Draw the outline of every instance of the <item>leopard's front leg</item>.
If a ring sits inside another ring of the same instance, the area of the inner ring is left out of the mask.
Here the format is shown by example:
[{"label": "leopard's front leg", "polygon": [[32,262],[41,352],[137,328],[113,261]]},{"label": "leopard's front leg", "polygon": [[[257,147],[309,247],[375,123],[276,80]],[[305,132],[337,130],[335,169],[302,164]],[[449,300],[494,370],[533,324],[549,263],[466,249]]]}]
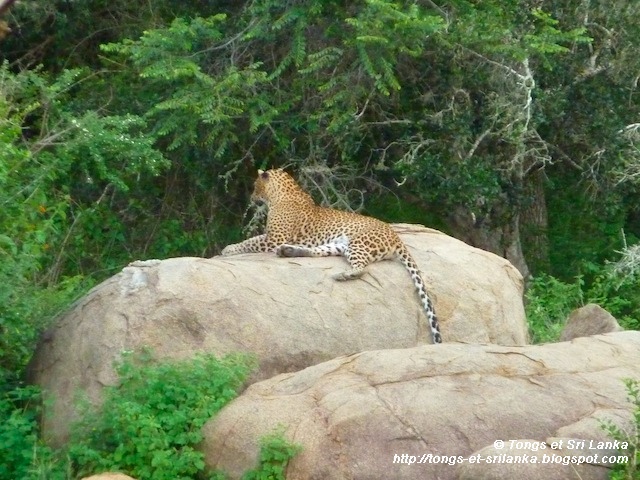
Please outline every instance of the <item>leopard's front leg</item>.
[{"label": "leopard's front leg", "polygon": [[222,250],[221,255],[226,256],[235,255],[245,253],[256,253],[272,251],[274,247],[270,247],[267,239],[267,235],[263,234],[250,238],[239,243],[228,245]]}]

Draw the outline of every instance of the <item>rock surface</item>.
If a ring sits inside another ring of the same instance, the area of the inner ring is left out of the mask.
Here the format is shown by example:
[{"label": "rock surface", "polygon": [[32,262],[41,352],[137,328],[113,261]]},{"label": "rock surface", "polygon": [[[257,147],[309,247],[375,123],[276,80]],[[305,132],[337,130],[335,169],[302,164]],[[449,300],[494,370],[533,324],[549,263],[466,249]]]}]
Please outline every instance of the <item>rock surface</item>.
[{"label": "rock surface", "polygon": [[[102,387],[116,383],[113,365],[123,351],[151,347],[158,358],[189,358],[197,352],[224,354],[240,351],[253,352],[261,364],[253,380],[268,378],[279,373],[293,371],[342,355],[373,349],[411,347],[432,341],[425,317],[409,275],[399,262],[382,262],[372,265],[361,279],[348,282],[335,282],[330,275],[348,267],[343,258],[278,258],[272,254],[252,254],[232,257],[196,258],[178,258],[161,261],[135,262],[120,273],[97,286],[57,321],[56,326],[43,337],[30,366],[30,379],[44,388],[46,396],[55,401],[44,417],[43,432],[55,446],[64,443],[70,423],[75,417],[74,399],[80,390],[93,402],[99,403]],[[522,281],[518,272],[506,261],[494,255],[469,246],[437,231],[418,226],[399,225],[398,230],[422,268],[439,315],[444,341],[485,342],[514,345],[526,343],[527,330],[522,301]]]},{"label": "rock surface", "polygon": [[[631,415],[623,378],[640,378],[640,332],[630,331],[576,339],[570,342],[518,347],[447,344],[406,349],[370,351],[335,359],[295,373],[283,374],[251,386],[204,427],[205,441],[202,446],[209,466],[226,470],[235,479],[256,463],[259,439],[283,425],[288,439],[303,446],[303,451],[288,465],[287,479],[325,479],[330,478],[457,479],[460,473],[466,479],[570,479],[578,476],[562,476],[569,470],[521,465],[517,475],[496,473],[488,464],[483,472],[461,460],[499,440],[526,439],[551,443],[560,439],[576,438],[582,441],[608,439],[597,423],[599,418],[613,418],[621,427],[630,428]],[[602,467],[584,465],[582,478],[605,478]],[[407,464],[407,460],[414,457],[426,463]],[[581,454],[582,450],[573,447],[566,454]]]},{"label": "rock surface", "polygon": [[615,318],[607,311],[596,304],[588,304],[573,311],[569,316],[561,334],[560,341],[567,341],[575,338],[613,332],[624,330],[620,326]]},{"label": "rock surface", "polygon": [[[594,452],[578,452],[574,449],[555,449],[550,447],[553,442],[546,443],[528,439],[509,441],[506,446],[499,449],[492,445],[484,448],[470,456],[467,461],[461,464],[458,480],[608,480],[610,471],[608,467],[589,462],[596,458]],[[473,457],[480,459],[494,458],[491,464],[484,461],[480,463],[472,463],[468,461]],[[563,445],[567,445],[569,439],[563,439]],[[573,446],[578,441],[574,440]]]}]

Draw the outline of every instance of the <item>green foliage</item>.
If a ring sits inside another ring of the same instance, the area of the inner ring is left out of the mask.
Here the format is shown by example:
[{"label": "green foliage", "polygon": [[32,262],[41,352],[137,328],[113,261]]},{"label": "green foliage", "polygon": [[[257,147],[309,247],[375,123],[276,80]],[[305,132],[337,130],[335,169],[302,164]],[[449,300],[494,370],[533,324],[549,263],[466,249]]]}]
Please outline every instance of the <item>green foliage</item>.
[{"label": "green foliage", "polygon": [[[155,361],[149,351],[136,354],[127,353],[117,367],[120,380],[119,386],[106,388],[104,404],[98,411],[87,405],[80,421],[74,425],[70,443],[64,450],[54,451],[40,440],[38,433],[38,417],[42,414],[40,393],[37,387],[20,387],[1,393],[0,402],[0,480],[63,480],[82,477],[101,471],[122,471],[142,480],[175,480],[212,479],[225,480],[223,472],[206,472],[203,454],[195,449],[202,439],[201,427],[235,396],[238,389],[256,363],[248,357],[236,355],[218,359],[210,355],[201,355],[187,361]],[[245,474],[246,479],[283,479],[288,461],[300,451],[300,447],[287,441],[280,430],[262,439],[259,466]]]},{"label": "green foliage", "polygon": [[278,430],[260,440],[261,449],[260,447],[259,465],[256,469],[248,471],[242,476],[242,480],[285,480],[285,473],[288,462],[301,451],[301,446],[292,443],[285,439],[282,430]]},{"label": "green foliage", "polygon": [[[150,0],[143,5],[121,0],[28,0],[14,3],[8,20],[14,32],[3,40],[0,88],[0,379],[6,392],[18,384],[37,337],[57,311],[88,287],[137,258],[212,254],[241,235],[237,220],[242,217],[256,167],[290,166],[328,203],[377,213],[389,221],[408,218],[455,230],[452,214],[462,210],[477,221],[467,231],[512,229],[525,205],[546,200],[527,197],[527,177],[539,171],[546,180],[550,269],[534,281],[527,307],[535,341],[552,340],[569,310],[587,301],[598,301],[629,328],[638,328],[638,273],[605,262],[625,247],[623,230],[632,245],[640,237],[638,119],[637,85],[640,2],[626,2],[455,0],[442,3],[383,0],[284,2],[272,0],[217,2]],[[494,249],[503,253],[510,246],[499,244]]]},{"label": "green foliage", "polygon": [[625,379],[624,382],[632,408],[632,418],[631,431],[627,431],[620,428],[611,421],[605,421],[601,423],[601,428],[606,431],[612,439],[628,443],[629,447],[620,453],[628,457],[628,463],[618,463],[614,464],[610,475],[610,479],[615,480],[640,480],[640,381],[631,379]]},{"label": "green foliage", "polygon": [[147,117],[155,121],[154,131],[156,135],[172,139],[166,148],[171,151],[187,145],[202,144],[216,147],[214,156],[219,157],[226,153],[229,147],[240,140],[233,126],[237,118],[252,110],[250,130],[254,132],[274,114],[275,110],[263,97],[255,95],[257,87],[266,80],[266,73],[261,71],[259,61],[240,68],[232,63],[208,64],[207,60],[212,51],[218,50],[214,43],[223,37],[221,26],[225,20],[225,15],[215,15],[208,18],[196,17],[188,22],[183,19],[175,19],[169,27],[146,31],[138,41],[126,40],[119,44],[103,45],[103,51],[116,53],[131,62],[148,90],[167,92],[164,98],[148,106]]},{"label": "green foliage", "polygon": [[589,302],[596,303],[608,311],[617,318],[622,327],[626,329],[640,329],[640,294],[638,287],[640,276],[638,271],[630,272],[619,269],[619,262],[607,264],[604,268],[589,264],[585,265],[585,276],[593,278],[586,293]]},{"label": "green foliage", "polygon": [[457,0],[452,3],[457,14],[455,20],[452,24],[451,38],[476,52],[491,55],[494,59],[522,61],[526,58],[544,58],[548,55],[570,52],[569,47],[579,43],[589,43],[592,39],[587,35],[586,28],[582,27],[568,29],[563,27],[550,11],[540,7],[531,8],[526,2],[514,2],[506,9],[504,2],[494,1],[473,2],[465,0]]},{"label": "green foliage", "polygon": [[398,90],[402,87],[396,74],[397,62],[405,55],[417,58],[422,53],[431,35],[443,29],[445,23],[441,16],[427,14],[416,4],[408,4],[384,0],[366,0],[357,17],[347,17],[344,22],[353,28],[355,35],[347,41],[347,45],[355,46],[361,65],[374,82],[375,88],[388,97],[393,90]]},{"label": "green foliage", "polygon": [[176,18],[194,16],[196,11],[199,15],[209,15],[214,8],[218,13],[223,9],[231,15],[240,8],[233,2],[218,2],[210,5],[197,0],[184,0],[178,3],[171,0],[149,0],[143,4],[133,3],[127,0],[75,0],[71,6],[66,0],[27,0],[13,4],[8,18],[14,33],[3,39],[2,53],[13,62],[29,66],[43,64],[48,70],[58,72],[65,68],[88,65],[96,68],[100,65],[99,52],[100,45],[124,38],[137,38],[150,27],[167,23]]},{"label": "green foliage", "polygon": [[38,435],[38,416],[41,412],[39,407],[40,393],[36,387],[20,387],[7,392],[0,392],[0,459],[0,480],[37,480],[41,479],[54,480],[63,480],[67,478],[63,463],[57,460],[52,450],[41,442]]},{"label": "green foliage", "polygon": [[[535,33],[525,34],[523,39],[529,50],[543,55],[570,52],[569,46],[574,46],[578,43],[591,43],[592,39],[584,34],[586,33],[586,27],[575,28],[570,30],[564,31],[558,27],[560,22],[551,15],[540,8],[536,8],[531,11],[531,15],[534,19]],[[547,60],[544,64],[548,68],[552,66],[551,61]]]},{"label": "green foliage", "polygon": [[[105,196],[116,191],[127,192],[141,174],[156,175],[166,164],[163,156],[153,148],[154,138],[140,136],[141,119],[131,115],[103,116],[94,111],[74,112],[71,93],[85,77],[80,70],[66,71],[53,80],[37,71],[25,71],[14,75],[6,63],[0,67],[0,230],[0,367],[0,381],[12,381],[19,377],[33,350],[37,336],[47,326],[50,319],[94,282],[84,277],[81,263],[87,254],[86,243],[92,232],[110,226],[109,236],[116,241],[120,223],[111,213],[99,223],[93,223],[101,209],[103,214],[114,205],[100,205]],[[111,254],[104,241],[94,247],[105,256]]]},{"label": "green foliage", "polygon": [[14,267],[13,271],[9,268],[0,268],[0,391],[19,380],[35,348],[39,335],[49,326],[54,315],[66,308],[71,301],[88,288],[87,282],[81,277],[70,278],[60,282],[54,287],[40,287],[32,285],[15,275],[23,273],[24,265],[19,262],[9,262],[8,267]]},{"label": "green foliage", "polygon": [[425,225],[429,225],[430,227],[446,231],[447,227],[440,217],[432,212],[423,210],[419,204],[413,203],[386,192],[370,197],[366,204],[366,209],[364,213],[390,223],[413,223]]},{"label": "green foliage", "polygon": [[[51,251],[51,246],[60,233],[58,229],[66,214],[66,205],[64,199],[55,197],[47,188],[47,177],[51,171],[34,160],[33,153],[21,142],[22,124],[27,116],[34,115],[38,108],[40,80],[36,74],[12,75],[4,64],[0,69],[0,231],[0,312],[0,390],[5,388],[4,382],[14,382],[20,375],[31,355],[38,335],[48,324],[49,319],[85,288],[82,277],[78,276],[67,278],[55,285],[38,285],[37,281]],[[58,83],[50,89],[60,89]]]},{"label": "green foliage", "polygon": [[638,259],[638,247],[634,246],[624,251],[620,259],[602,266],[587,262],[583,263],[583,273],[570,283],[566,283],[554,277],[543,274],[533,279],[526,294],[526,312],[533,343],[539,343],[557,340],[567,317],[572,310],[588,303],[595,303],[605,309],[615,317],[624,329],[640,329],[640,293],[637,287],[640,280],[640,271]]},{"label": "green foliage", "polygon": [[[129,259],[122,255],[126,238],[126,225],[118,205],[125,194],[134,195],[142,179],[153,178],[168,167],[167,159],[155,147],[156,138],[144,132],[145,120],[133,114],[105,115],[101,110],[77,110],[78,102],[74,95],[91,76],[85,70],[65,70],[53,79],[36,71],[25,71],[13,75],[6,64],[0,68],[0,116],[0,122],[8,127],[3,133],[0,155],[0,206],[0,226],[3,232],[0,248],[23,266],[27,281],[38,281],[55,284],[61,276],[75,276],[86,271],[88,257],[102,267],[104,260],[119,256],[120,265]],[[99,240],[100,245],[89,247],[96,235],[100,236],[107,227],[110,232]],[[128,214],[136,207],[127,205]]]},{"label": "green foliage", "polygon": [[581,279],[577,279],[574,284],[566,284],[548,275],[541,275],[532,280],[526,295],[526,312],[532,343],[541,343],[554,341],[558,339],[567,317],[571,311],[582,304],[583,296]]},{"label": "green foliage", "polygon": [[[625,208],[618,203],[619,198],[614,191],[603,195],[595,203],[587,191],[569,187],[575,174],[571,171],[555,175],[555,181],[551,184],[547,201],[549,212],[549,240],[551,269],[549,273],[564,281],[569,280],[585,270],[585,262],[593,264],[602,264],[611,259],[613,252],[623,250],[624,243]],[[567,215],[567,212],[581,211],[581,215]]]},{"label": "green foliage", "polygon": [[205,467],[203,455],[194,448],[202,439],[201,427],[228,402],[236,396],[236,392],[252,368],[252,362],[242,356],[229,356],[219,360],[210,355],[199,355],[189,361],[153,362],[149,353],[135,355],[127,354],[117,368],[120,379],[119,386],[106,388],[104,402],[99,412],[87,411],[73,433],[69,454],[75,470],[81,475],[108,470],[125,472],[141,480],[171,480],[201,478]]}]

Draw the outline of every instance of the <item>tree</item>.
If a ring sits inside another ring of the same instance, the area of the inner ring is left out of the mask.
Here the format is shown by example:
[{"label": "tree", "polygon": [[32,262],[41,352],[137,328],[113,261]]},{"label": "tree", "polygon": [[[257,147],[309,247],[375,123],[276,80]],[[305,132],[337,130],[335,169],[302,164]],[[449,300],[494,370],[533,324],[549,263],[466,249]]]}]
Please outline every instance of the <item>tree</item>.
[{"label": "tree", "polygon": [[[74,107],[78,114],[85,109],[113,119],[135,117],[139,136],[150,139],[171,165],[158,177],[143,177],[134,197],[117,197],[121,237],[129,224],[136,224],[135,234],[126,235],[129,251],[162,256],[175,251],[212,253],[233,234],[227,220],[243,211],[245,193],[257,167],[292,165],[316,196],[330,204],[366,208],[366,193],[389,191],[440,216],[448,232],[511,260],[527,278],[531,260],[547,269],[558,249],[547,238],[556,223],[555,210],[547,215],[546,194],[573,190],[602,192],[620,219],[631,206],[628,195],[635,195],[634,182],[625,182],[628,194],[608,195],[636,160],[628,137],[637,108],[623,64],[634,64],[631,47],[637,31],[633,19],[638,7],[618,2],[612,10],[597,2],[573,2],[571,8],[543,2],[473,2],[462,0],[406,3],[388,0],[314,2],[261,0],[239,4],[219,3],[198,15],[193,4],[180,6],[187,15],[167,23],[169,5],[157,0],[131,31],[122,24],[129,7],[116,3],[110,6],[114,42],[103,46],[100,54],[104,67],[97,70],[95,56],[70,45],[79,41],[75,30],[70,28],[66,50],[91,67],[92,73],[75,88]],[[68,19],[80,19],[94,4],[86,0],[66,11],[55,0],[46,4]],[[590,213],[589,195],[585,195],[580,207]],[[595,108],[597,121],[585,114]],[[611,238],[609,226],[601,235]],[[143,217],[153,211],[154,221]]]},{"label": "tree", "polygon": [[[391,188],[403,198],[419,198],[425,207],[440,213],[449,231],[468,242],[506,257],[528,278],[530,270],[522,250],[521,215],[525,213],[527,237],[539,251],[546,251],[545,182],[568,165],[580,164],[561,152],[583,137],[587,119],[580,117],[563,137],[557,124],[567,115],[574,86],[583,82],[585,67],[593,64],[593,52],[604,48],[580,8],[571,16],[566,9],[550,13],[533,3],[471,2],[462,0],[405,4],[388,0],[365,0],[358,2],[283,2],[260,0],[245,4],[240,15],[229,17],[223,14],[175,20],[169,26],[147,30],[139,40],[128,40],[103,47],[111,65],[121,65],[111,83],[120,86],[112,107],[119,111],[133,106],[144,119],[184,185],[201,183],[200,172],[206,170],[224,179],[224,188],[244,188],[257,166],[294,164],[311,189],[321,187],[320,196],[331,203],[349,203],[349,191]],[[237,209],[241,205],[227,199],[226,192],[213,184],[209,186],[218,210]],[[594,162],[592,142],[584,152],[584,171]],[[634,12],[624,11],[614,21],[621,22]],[[344,184],[337,175],[347,172],[352,178]],[[598,136],[611,135],[613,121]],[[587,106],[575,101],[570,105],[578,110]],[[544,252],[538,262],[549,264]],[[624,111],[618,97],[615,106]]]}]

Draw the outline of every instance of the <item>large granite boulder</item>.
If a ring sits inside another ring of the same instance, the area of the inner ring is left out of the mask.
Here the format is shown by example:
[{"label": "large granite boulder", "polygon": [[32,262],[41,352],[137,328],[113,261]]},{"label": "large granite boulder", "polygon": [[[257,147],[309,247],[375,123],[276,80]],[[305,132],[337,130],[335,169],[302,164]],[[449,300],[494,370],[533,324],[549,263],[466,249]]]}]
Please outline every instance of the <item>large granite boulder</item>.
[{"label": "large granite boulder", "polygon": [[[75,413],[74,399],[79,391],[98,404],[102,387],[116,383],[113,365],[123,351],[151,347],[158,358],[189,358],[197,352],[224,354],[241,351],[255,353],[260,366],[251,381],[268,378],[279,373],[295,371],[339,356],[373,349],[414,347],[431,341],[426,319],[409,275],[400,263],[390,261],[373,264],[361,279],[345,282],[335,282],[330,275],[349,267],[343,258],[279,258],[272,254],[249,254],[231,257],[197,258],[178,258],[161,261],[134,262],[120,273],[100,284],[72,307],[42,339],[30,368],[31,381],[41,385],[52,402],[43,419],[44,434],[56,444],[64,442]],[[493,343],[507,345],[521,345],[527,342],[527,328],[522,301],[522,280],[517,270],[504,259],[467,245],[437,231],[418,226],[400,225],[397,229],[423,271],[440,320],[444,342]]]},{"label": "large granite boulder", "polygon": [[[209,466],[227,471],[233,479],[256,464],[260,438],[282,427],[286,438],[302,446],[302,452],[290,462],[286,472],[289,479],[424,479],[507,480],[518,478],[533,480],[606,479],[611,462],[603,457],[618,454],[613,441],[601,427],[599,421],[608,419],[631,432],[631,409],[623,379],[640,377],[640,332],[630,331],[576,339],[571,342],[519,347],[449,344],[404,349],[371,351],[338,358],[295,373],[284,374],[252,385],[203,427],[206,439],[202,446]],[[558,462],[556,458],[576,456],[576,461]],[[518,465],[508,461],[506,456],[519,457]],[[578,463],[579,457],[593,456],[588,460]],[[539,454],[540,464],[529,460]],[[549,462],[543,463],[543,454],[549,455]]]}]

